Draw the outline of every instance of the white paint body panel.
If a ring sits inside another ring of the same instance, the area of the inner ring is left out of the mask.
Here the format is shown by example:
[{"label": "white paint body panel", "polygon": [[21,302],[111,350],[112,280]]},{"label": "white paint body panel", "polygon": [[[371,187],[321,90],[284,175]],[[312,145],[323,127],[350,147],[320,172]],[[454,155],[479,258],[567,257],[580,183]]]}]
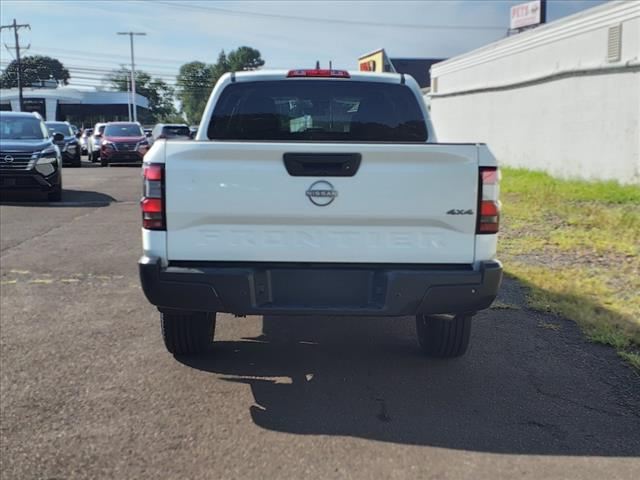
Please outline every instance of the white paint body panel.
[{"label": "white paint body panel", "polygon": [[[447,215],[450,209],[476,210],[478,194],[478,147],[474,145],[435,145],[295,143],[198,142],[166,142],[166,166],[167,251],[169,260],[394,263],[470,263],[474,262],[476,215]],[[283,160],[284,152],[327,153],[362,153],[362,164],[354,177],[292,177],[287,173]],[[338,192],[338,196],[329,206],[317,207],[306,196],[305,191],[317,180],[328,180]]]},{"label": "white paint body panel", "polygon": [[143,228],[142,233],[143,255],[150,257],[157,257],[161,259],[163,266],[167,265],[166,239],[167,235],[166,231],[148,230]]},{"label": "white paint body panel", "polygon": [[[233,79],[226,73],[216,85],[205,110],[196,141],[155,142],[144,162],[165,164],[165,200],[167,232],[143,236],[145,251],[161,257],[165,264],[170,261],[306,262],[367,263],[405,264],[410,263],[451,263],[470,264],[495,257],[496,235],[477,236],[475,232],[478,195],[478,166],[496,166],[495,159],[485,145],[463,144],[389,144],[238,142],[209,141],[206,137],[208,122],[220,93]],[[288,174],[283,161],[285,152],[314,153],[361,153],[361,167],[353,177],[295,177]],[[306,195],[307,189],[318,180],[329,181],[339,194],[332,203],[323,207],[315,206]],[[286,71],[236,73],[235,82],[285,79]],[[400,82],[400,75],[351,72],[352,79],[391,83]],[[407,75],[406,84],[413,90],[425,116],[430,143],[436,140],[416,81]],[[447,214],[451,209],[472,210],[473,214],[457,215]]]}]

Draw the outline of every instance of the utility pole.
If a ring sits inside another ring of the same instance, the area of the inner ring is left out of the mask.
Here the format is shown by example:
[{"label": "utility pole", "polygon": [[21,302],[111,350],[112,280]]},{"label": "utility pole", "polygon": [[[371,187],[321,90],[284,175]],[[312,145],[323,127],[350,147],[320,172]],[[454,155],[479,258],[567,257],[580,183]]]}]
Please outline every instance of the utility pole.
[{"label": "utility pole", "polygon": [[147,34],[143,32],[134,32],[131,31],[127,32],[117,32],[118,35],[129,35],[130,39],[131,61],[131,87],[132,105],[133,121],[137,123],[137,107],[135,95],[136,95],[135,74],[134,47],[133,39],[134,35],[137,36],[144,36]]},{"label": "utility pole", "polygon": [[127,97],[128,117],[128,121],[131,122],[132,120],[132,114],[131,93],[130,84],[131,78],[131,74],[130,70],[127,74],[127,68],[123,63],[119,66],[121,67],[121,71],[126,73],[126,79]]},{"label": "utility pole", "polygon": [[[0,26],[0,30],[7,28],[12,28],[14,31],[15,46],[17,66],[17,80],[19,95],[19,105],[20,111],[24,111],[23,92],[21,69],[21,62],[20,51],[19,36],[18,31],[22,28],[26,28],[30,29],[30,24],[17,24],[15,17],[11,25]],[[5,46],[8,50],[10,47],[5,44]],[[26,46],[25,50],[29,48],[31,46]]]},{"label": "utility pole", "polygon": [[132,105],[131,84],[131,73],[130,71],[128,76],[126,80],[127,84],[128,106],[128,121],[131,122],[132,120]]}]

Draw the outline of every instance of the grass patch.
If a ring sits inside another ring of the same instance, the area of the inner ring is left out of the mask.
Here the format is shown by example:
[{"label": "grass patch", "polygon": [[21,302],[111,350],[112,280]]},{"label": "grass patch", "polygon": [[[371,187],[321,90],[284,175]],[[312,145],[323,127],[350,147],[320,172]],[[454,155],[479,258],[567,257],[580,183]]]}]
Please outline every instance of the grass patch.
[{"label": "grass patch", "polygon": [[591,182],[576,180],[559,180],[544,173],[503,167],[502,194],[503,212],[499,255],[505,265],[506,271],[529,287],[528,304],[535,309],[557,314],[577,322],[591,341],[613,346],[628,363],[640,371],[640,230],[640,188],[633,186],[622,186],[614,182]]},{"label": "grass patch", "polygon": [[637,370],[640,371],[640,354],[630,352],[622,351],[618,351],[619,355],[624,359]]}]

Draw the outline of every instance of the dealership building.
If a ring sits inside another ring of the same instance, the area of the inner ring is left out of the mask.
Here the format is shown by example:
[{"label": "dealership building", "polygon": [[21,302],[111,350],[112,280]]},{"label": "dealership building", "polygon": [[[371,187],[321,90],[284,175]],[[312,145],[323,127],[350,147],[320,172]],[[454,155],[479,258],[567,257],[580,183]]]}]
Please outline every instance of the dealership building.
[{"label": "dealership building", "polygon": [[626,184],[640,184],[640,2],[612,1],[564,18],[529,29],[470,52],[431,66],[431,91],[429,95],[432,119],[439,142],[485,142],[502,165],[546,171],[558,177],[613,180]]},{"label": "dealership building", "polygon": [[[121,92],[101,90],[83,90],[66,86],[55,88],[23,88],[23,110],[38,112],[45,120],[57,120],[68,121],[79,126],[91,126],[98,122],[125,120],[129,120],[130,98],[130,92]],[[18,89],[0,89],[0,110],[7,111],[20,111]],[[146,97],[136,94],[136,103],[139,115],[150,107]]]}]

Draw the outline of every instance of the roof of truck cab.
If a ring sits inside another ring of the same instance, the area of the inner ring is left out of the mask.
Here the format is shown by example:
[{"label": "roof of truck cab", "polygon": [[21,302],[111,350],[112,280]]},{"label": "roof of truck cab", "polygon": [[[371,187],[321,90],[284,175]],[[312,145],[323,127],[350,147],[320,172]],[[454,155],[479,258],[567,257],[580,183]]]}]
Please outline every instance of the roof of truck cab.
[{"label": "roof of truck cab", "polygon": [[[294,80],[319,79],[326,80],[333,79],[343,81],[357,80],[358,81],[367,81],[389,83],[400,83],[402,75],[394,73],[385,73],[354,71],[348,71],[350,78],[316,77],[297,77],[288,79],[287,75],[290,70],[255,70],[257,71],[237,72],[233,74],[238,81],[257,81],[280,80]],[[231,76],[231,72],[224,75]],[[291,69],[294,70],[305,70],[303,69]]]}]

